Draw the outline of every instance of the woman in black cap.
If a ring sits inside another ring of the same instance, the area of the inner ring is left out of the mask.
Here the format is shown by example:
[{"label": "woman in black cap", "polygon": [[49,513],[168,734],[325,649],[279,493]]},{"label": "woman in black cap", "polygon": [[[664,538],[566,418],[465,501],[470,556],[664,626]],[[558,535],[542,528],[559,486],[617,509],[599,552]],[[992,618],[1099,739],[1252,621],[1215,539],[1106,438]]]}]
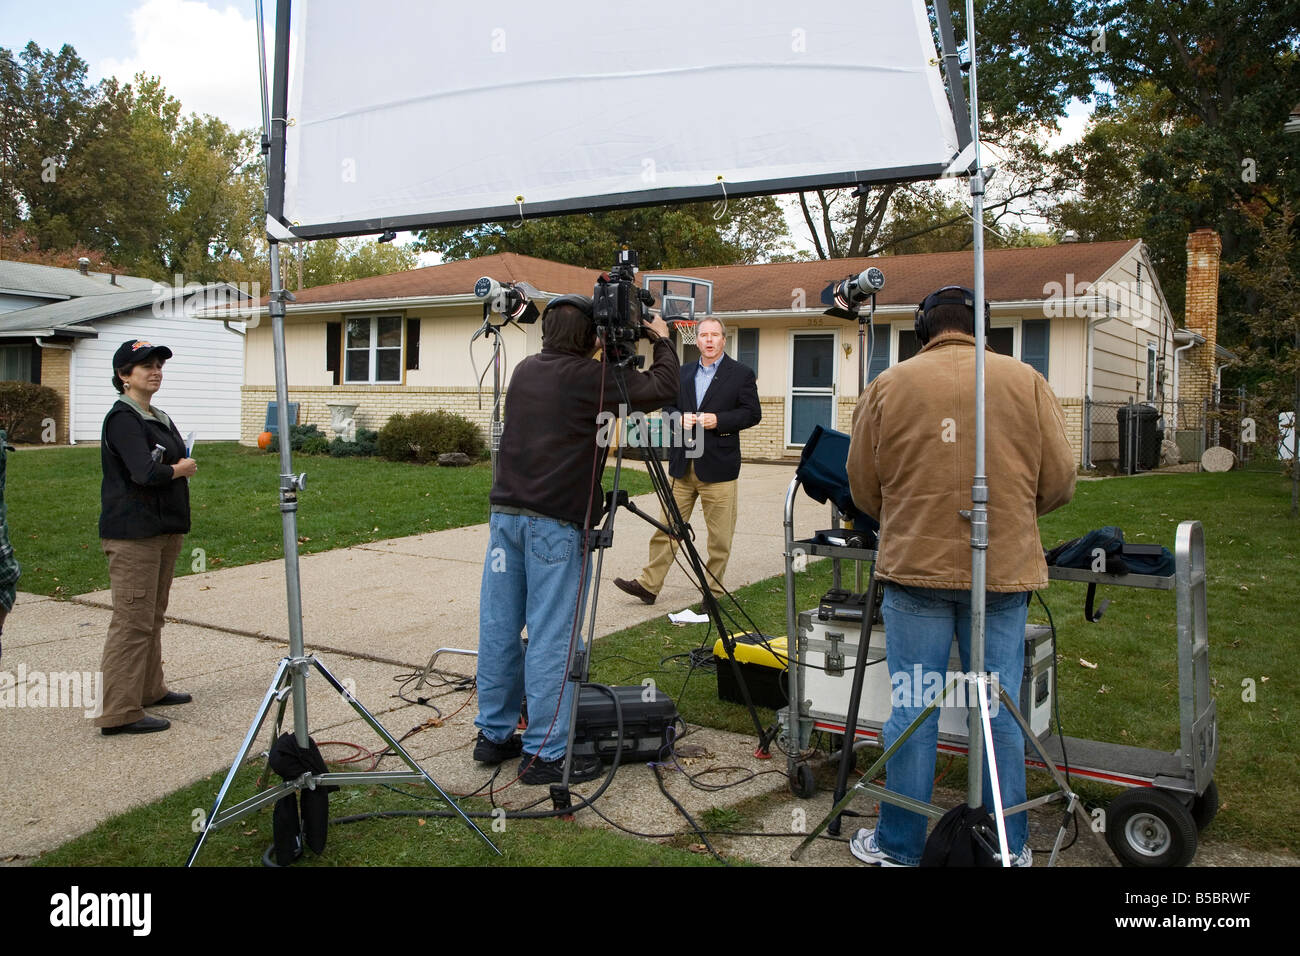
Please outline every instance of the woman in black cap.
[{"label": "woman in black cap", "polygon": [[102,658],[102,712],[94,721],[104,735],[161,731],[171,726],[168,720],[146,714],[143,708],[188,703],[191,695],[168,690],[162,674],[161,635],[172,577],[184,534],[190,530],[188,480],[198,469],[173,421],[150,402],[162,383],[162,364],[173,355],[167,347],[131,339],[120,346],[113,359],[113,385],[121,396],[105,417],[101,442],[102,470],[100,534],[108,561],[113,600],[113,614]]}]

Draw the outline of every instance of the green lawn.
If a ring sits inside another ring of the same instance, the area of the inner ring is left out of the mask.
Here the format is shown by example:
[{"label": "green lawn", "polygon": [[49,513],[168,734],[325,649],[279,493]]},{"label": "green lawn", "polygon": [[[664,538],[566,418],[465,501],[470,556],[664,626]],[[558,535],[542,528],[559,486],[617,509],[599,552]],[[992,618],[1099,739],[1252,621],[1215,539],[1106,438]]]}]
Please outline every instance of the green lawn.
[{"label": "green lawn", "polygon": [[[1129,541],[1155,541],[1172,547],[1177,522],[1196,517],[1205,526],[1209,580],[1210,666],[1215,680],[1221,749],[1215,776],[1222,802],[1220,814],[1200,838],[1205,842],[1230,842],[1253,850],[1298,850],[1300,843],[1300,765],[1294,723],[1300,712],[1300,691],[1292,675],[1292,644],[1297,634],[1294,605],[1300,525],[1288,518],[1289,486],[1277,474],[1241,473],[1165,475],[1080,482],[1074,502],[1042,522],[1044,543],[1050,545],[1109,523],[1122,527]],[[1058,629],[1060,708],[1065,731],[1073,736],[1172,750],[1178,746],[1174,600],[1172,593],[1103,587],[1112,604],[1099,625],[1083,621],[1083,586],[1056,583],[1044,593]],[[705,670],[689,671],[680,656],[715,639],[705,624],[678,628],[661,618],[599,639],[593,650],[593,678],[608,683],[636,684],[649,677],[674,698],[688,722],[748,733],[752,726],[743,708],[718,701],[715,675]],[[195,807],[207,808],[219,781],[215,776],[149,806],[132,811],[40,858],[49,865],[172,865],[184,858],[193,838],[188,825]],[[376,863],[489,864],[488,853],[462,824],[426,816],[424,825],[407,818],[333,827],[326,856],[308,865],[359,865]],[[699,863],[708,858],[556,821],[510,821],[499,841],[510,864],[529,865],[599,864],[628,865]],[[204,864],[252,865],[270,840],[268,811],[213,837]],[[741,588],[737,594],[751,618],[768,634],[785,634],[784,585],[778,577]],[[355,790],[333,795],[331,814],[427,806],[389,791]],[[822,561],[796,577],[797,607],[811,608],[830,583],[830,563]],[[1104,803],[1116,790],[1085,782],[1078,787],[1090,799]],[[948,772],[949,780],[964,780],[964,762],[957,760]],[[1255,701],[1243,700],[1242,682],[1254,680]],[[1034,774],[1030,786],[1047,789],[1048,777]],[[1047,621],[1035,600],[1030,619]],[[246,774],[239,797],[252,791]],[[765,724],[773,721],[771,710],[760,710]],[[1094,670],[1078,664],[1080,657],[1098,665]],[[704,825],[722,830],[720,816]],[[785,770],[779,753],[771,769]],[[867,748],[860,766],[877,754]]]},{"label": "green lawn", "polygon": [[[313,553],[373,541],[486,522],[492,470],[486,462],[463,468],[442,468],[372,459],[295,456],[293,469],[309,476],[299,500],[298,525],[300,553]],[[8,458],[6,495],[11,541],[23,569],[18,588],[33,593],[67,596],[108,588],[107,562],[100,549],[98,530],[101,472],[100,451],[96,446],[13,452]],[[193,573],[195,548],[203,549],[208,570],[282,558],[278,456],[232,443],[199,444],[200,473],[191,481],[192,530],[177,565],[177,575]],[[630,467],[623,472],[622,486],[635,495],[650,491],[648,476]],[[612,481],[611,469],[604,480],[607,489]]]},{"label": "green lawn", "polygon": [[[1203,839],[1229,841],[1257,849],[1300,849],[1300,747],[1295,728],[1300,715],[1300,688],[1294,678],[1294,653],[1300,524],[1288,518],[1290,486],[1278,474],[1238,473],[1161,475],[1079,482],[1074,502],[1040,522],[1046,546],[1111,523],[1122,528],[1128,541],[1161,543],[1173,549],[1176,525],[1183,519],[1199,519],[1204,526],[1207,552],[1211,674],[1215,685],[1221,747],[1216,773],[1223,809]],[[1060,715],[1067,735],[1169,750],[1179,747],[1175,605],[1173,593],[1111,587],[1099,590],[1113,602],[1100,623],[1090,625],[1082,616],[1084,585],[1055,583],[1043,593],[1058,629]],[[593,672],[599,681],[634,684],[650,676],[672,696],[681,695],[679,708],[688,721],[749,734],[752,724],[743,707],[718,701],[714,674],[696,669],[689,678],[682,654],[702,644],[711,647],[717,635],[704,624],[678,628],[662,619],[603,638],[593,650]],[[785,635],[784,583],[777,577],[739,590],[742,605],[766,634]],[[812,608],[830,583],[829,562],[816,562],[796,579],[797,608]],[[1082,791],[1100,800],[1108,799],[1114,789],[1084,785]],[[1031,605],[1031,621],[1048,622],[1036,599]],[[1254,701],[1243,700],[1246,679],[1254,682]],[[767,724],[774,719],[771,711],[759,710]],[[1094,670],[1079,664],[1080,658],[1099,665]]]},{"label": "green lawn", "polygon": [[[614,832],[555,819],[535,820],[481,817],[475,821],[503,853],[498,857],[458,818],[449,818],[447,809],[427,787],[407,783],[398,789],[378,787],[346,787],[330,795],[331,825],[325,852],[319,857],[309,851],[294,866],[625,866],[629,867],[719,865],[708,855],[623,836]],[[175,867],[183,864],[197,839],[193,828],[197,810],[207,813],[224,776],[224,770],[151,804],[128,811],[33,861],[34,866],[100,866]],[[270,806],[210,834],[196,863],[200,866],[261,866],[262,855],[273,839]],[[260,766],[242,769],[225,803],[226,809],[257,792],[255,778]],[[412,815],[341,822],[343,818],[393,811]],[[466,801],[469,812],[490,813],[486,801]],[[545,787],[536,787],[537,796],[544,801],[537,811],[551,807]],[[401,768],[400,761],[389,759],[383,769]]]}]

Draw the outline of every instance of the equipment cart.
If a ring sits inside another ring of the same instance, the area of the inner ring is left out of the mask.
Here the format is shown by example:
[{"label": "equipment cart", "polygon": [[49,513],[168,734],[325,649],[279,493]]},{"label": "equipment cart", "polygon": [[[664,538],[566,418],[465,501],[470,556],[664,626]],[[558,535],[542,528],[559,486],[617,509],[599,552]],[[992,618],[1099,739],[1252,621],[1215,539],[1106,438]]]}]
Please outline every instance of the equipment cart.
[{"label": "equipment cart", "polygon": [[[1045,665],[1031,672],[1021,697],[1021,709],[1038,739],[1027,743],[1026,766],[1032,769],[1047,769],[1044,757],[1062,774],[1069,758],[1069,774],[1131,788],[1111,801],[1106,814],[1105,839],[1122,864],[1143,867],[1183,866],[1194,858],[1198,831],[1208,825],[1218,810],[1218,795],[1213,776],[1218,749],[1215,703],[1210,692],[1204,536],[1200,521],[1188,520],[1177,526],[1174,575],[1169,576],[1097,573],[1086,570],[1049,566],[1050,579],[1174,591],[1176,604],[1180,737],[1178,750],[1170,752],[1066,736],[1062,739],[1045,733],[1046,724],[1033,718],[1051,709],[1044,695],[1055,682],[1044,679]],[[816,611],[800,613],[795,604],[795,576],[808,556],[828,557],[833,563],[834,587],[840,587],[841,561],[854,562],[856,567],[875,561],[876,551],[822,543],[796,537],[793,514],[801,479],[797,474],[786,492],[784,518],[787,631],[793,651],[787,675],[790,704],[779,713],[787,742],[787,772],[793,793],[809,798],[815,791],[812,770],[802,758],[814,729],[844,735],[847,723],[845,694],[825,691],[834,679],[851,677],[858,649],[860,623],[844,621],[833,634],[827,632]],[[854,738],[878,744],[888,706],[870,699],[865,686]],[[939,750],[965,755],[964,719],[959,726],[940,727]],[[876,623],[866,664],[883,658],[882,627]],[[1025,809],[1062,797],[1056,791],[1012,809]],[[831,504],[833,527],[839,527],[838,514]],[[1031,654],[1026,654],[1026,668],[1031,670]]]}]

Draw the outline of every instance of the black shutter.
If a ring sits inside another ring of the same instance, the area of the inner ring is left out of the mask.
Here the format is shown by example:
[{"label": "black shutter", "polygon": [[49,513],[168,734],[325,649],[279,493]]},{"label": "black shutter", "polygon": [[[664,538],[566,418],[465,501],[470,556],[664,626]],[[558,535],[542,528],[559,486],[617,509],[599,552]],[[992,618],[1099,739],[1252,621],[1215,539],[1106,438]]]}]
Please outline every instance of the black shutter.
[{"label": "black shutter", "polygon": [[1047,378],[1049,369],[1048,362],[1050,339],[1050,321],[1046,319],[1039,320],[1023,320],[1022,325],[1022,360]]},{"label": "black shutter", "polygon": [[868,368],[868,382],[873,381],[875,377],[889,367],[890,345],[890,334],[891,326],[887,324],[873,324],[868,332],[867,343],[870,353]]},{"label": "black shutter", "polygon": [[419,318],[408,318],[406,324],[406,345],[405,370],[419,369],[419,354],[420,322]]},{"label": "black shutter", "polygon": [[31,358],[31,382],[35,384],[41,384],[41,363],[43,350],[39,345],[33,344]]},{"label": "black shutter", "polygon": [[751,369],[757,376],[758,358],[758,345],[759,329],[738,329],[737,334],[737,360]]},{"label": "black shutter", "polygon": [[333,385],[341,385],[341,358],[342,322],[327,322],[326,327],[326,370],[333,373]]}]

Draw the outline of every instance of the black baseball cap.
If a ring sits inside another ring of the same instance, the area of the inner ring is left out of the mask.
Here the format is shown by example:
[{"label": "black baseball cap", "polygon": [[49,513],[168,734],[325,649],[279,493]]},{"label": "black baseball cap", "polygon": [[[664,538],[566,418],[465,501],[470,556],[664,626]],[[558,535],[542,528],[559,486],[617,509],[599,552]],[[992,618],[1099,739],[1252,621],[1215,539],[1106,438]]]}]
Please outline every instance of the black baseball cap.
[{"label": "black baseball cap", "polygon": [[113,369],[119,369],[140,364],[155,356],[164,360],[172,358],[173,352],[165,346],[153,344],[147,341],[138,339],[133,339],[122,343],[114,355],[113,364]]}]

